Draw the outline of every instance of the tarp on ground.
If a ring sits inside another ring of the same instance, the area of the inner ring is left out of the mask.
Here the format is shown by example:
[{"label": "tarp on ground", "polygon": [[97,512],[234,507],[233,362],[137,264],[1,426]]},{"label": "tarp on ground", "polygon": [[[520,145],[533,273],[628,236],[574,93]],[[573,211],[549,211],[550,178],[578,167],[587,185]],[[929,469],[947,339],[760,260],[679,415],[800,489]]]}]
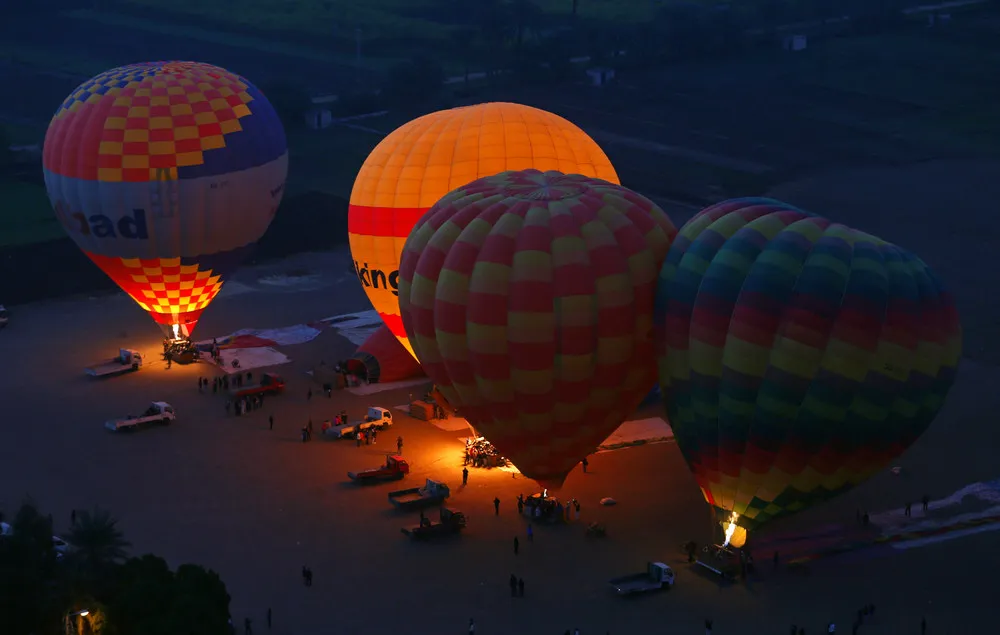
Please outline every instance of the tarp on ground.
[{"label": "tarp on ground", "polygon": [[371,334],[347,363],[348,371],[372,383],[386,383],[404,380],[422,375],[422,370],[419,364],[402,345],[384,324]]}]

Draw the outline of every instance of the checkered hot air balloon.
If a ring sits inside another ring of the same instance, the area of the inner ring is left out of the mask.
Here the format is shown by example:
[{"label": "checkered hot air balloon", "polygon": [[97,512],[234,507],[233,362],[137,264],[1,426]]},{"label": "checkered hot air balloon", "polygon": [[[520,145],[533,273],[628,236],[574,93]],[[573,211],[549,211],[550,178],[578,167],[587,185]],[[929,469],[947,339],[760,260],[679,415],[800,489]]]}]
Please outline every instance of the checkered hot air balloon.
[{"label": "checkered hot air balloon", "polygon": [[961,329],[952,298],[936,274],[913,254],[885,241],[770,199],[738,199],[717,204],[696,215],[680,232],[660,273],[655,322],[664,339],[659,360],[661,389],[674,435],[708,502],[713,505],[732,545],[741,546],[747,530],[826,500],[866,480],[909,446],[925,431],[939,411],[952,384],[961,350]]},{"label": "checkered hot air balloon", "polygon": [[404,242],[418,219],[445,194],[474,180],[508,170],[535,169],[582,174],[618,183],[617,174],[604,152],[585,132],[561,117],[539,109],[512,103],[486,103],[431,113],[409,122],[392,132],[374,149],[361,168],[351,194],[348,219],[349,239],[358,277],[374,307],[396,337],[413,354],[400,318],[397,294],[400,257]]},{"label": "checkered hot air balloon", "polygon": [[403,324],[417,357],[447,400],[527,476],[557,488],[569,471],[632,413],[656,380],[652,338],[652,314],[657,272],[677,231],[666,214],[649,200],[618,185],[586,176],[527,170],[482,178],[452,192],[433,206],[416,224],[405,245],[400,266],[399,303]]},{"label": "checkered hot air balloon", "polygon": [[260,91],[243,78],[218,67],[194,62],[155,62],[130,65],[104,72],[78,87],[61,105],[51,120],[45,139],[43,155],[44,176],[50,200],[62,225],[84,253],[145,309],[170,337],[189,337],[205,307],[216,297],[225,279],[267,229],[280,203],[287,173],[287,143],[278,115]]}]

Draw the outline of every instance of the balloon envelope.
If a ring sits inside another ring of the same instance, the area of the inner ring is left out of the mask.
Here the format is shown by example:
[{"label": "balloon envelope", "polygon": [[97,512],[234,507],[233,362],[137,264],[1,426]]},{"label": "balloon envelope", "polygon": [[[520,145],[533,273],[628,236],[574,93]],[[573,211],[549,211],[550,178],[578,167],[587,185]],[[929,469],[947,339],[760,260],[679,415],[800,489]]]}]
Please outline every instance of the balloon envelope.
[{"label": "balloon envelope", "polygon": [[347,363],[348,371],[363,377],[370,383],[388,383],[404,380],[421,375],[422,371],[418,362],[390,331],[384,324],[369,336]]},{"label": "balloon envelope", "polygon": [[172,336],[189,336],[206,306],[217,296],[226,275],[235,268],[268,227],[281,200],[287,173],[287,146],[283,128],[275,112],[261,92],[243,78],[218,67],[195,62],[154,62],[124,66],[101,74],[81,85],[64,101],[51,120],[44,143],[43,166],[48,195],[61,223],[76,244]]},{"label": "balloon envelope", "polygon": [[652,314],[656,274],[676,231],[666,214],[647,199],[620,186],[585,176],[527,170],[480,179],[447,195],[418,221],[404,247],[400,271],[400,312],[418,360],[445,398],[527,476],[553,487],[560,485],[568,472],[632,413],[656,380],[652,338]]},{"label": "balloon envelope", "polygon": [[961,330],[952,299],[935,273],[911,253],[877,238],[769,199],[739,199],[720,203],[699,213],[682,228],[662,268],[657,294],[657,332],[663,339],[659,360],[661,389],[676,441],[708,501],[727,525],[732,518],[744,530],[806,508],[859,484],[912,444],[934,419],[952,385],[961,349]]},{"label": "balloon envelope", "polygon": [[431,113],[409,122],[388,135],[372,152],[361,168],[351,193],[348,222],[350,246],[359,278],[371,302],[389,328],[409,352],[413,353],[399,316],[398,283],[400,255],[407,237],[417,220],[445,194],[474,180],[506,171],[532,168],[580,174],[618,183],[617,174],[604,152],[585,132],[561,117],[539,109],[512,103],[487,103]]}]

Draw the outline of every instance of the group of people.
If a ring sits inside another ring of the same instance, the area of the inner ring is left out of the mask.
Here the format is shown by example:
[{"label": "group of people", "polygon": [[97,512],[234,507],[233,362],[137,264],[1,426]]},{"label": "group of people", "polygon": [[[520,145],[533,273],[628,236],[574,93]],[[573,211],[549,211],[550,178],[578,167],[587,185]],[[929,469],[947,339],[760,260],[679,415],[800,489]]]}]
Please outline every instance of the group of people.
[{"label": "group of people", "polygon": [[505,467],[508,465],[508,461],[505,457],[501,456],[494,446],[482,436],[477,438],[467,438],[466,442],[464,460],[463,466],[471,465],[480,468]]}]

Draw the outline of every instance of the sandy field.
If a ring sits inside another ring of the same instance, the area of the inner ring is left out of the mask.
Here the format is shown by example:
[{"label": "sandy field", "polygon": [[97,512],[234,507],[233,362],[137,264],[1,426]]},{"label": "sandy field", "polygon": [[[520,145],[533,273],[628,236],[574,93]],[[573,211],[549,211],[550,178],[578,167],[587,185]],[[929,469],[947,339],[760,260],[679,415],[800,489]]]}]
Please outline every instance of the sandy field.
[{"label": "sandy field", "polygon": [[[245,417],[226,416],[222,397],[198,393],[196,379],[214,372],[207,364],[170,368],[155,360],[139,373],[102,381],[87,379],[81,369],[127,346],[157,353],[160,332],[128,297],[64,299],[13,308],[11,325],[0,335],[3,380],[0,384],[0,506],[9,513],[29,495],[66,530],[72,509],[99,505],[112,509],[137,553],[154,552],[177,564],[194,561],[218,570],[230,589],[234,622],[250,617],[261,634],[267,607],[273,608],[275,635],[380,635],[390,630],[411,635],[464,634],[470,616],[476,619],[479,634],[553,635],[578,626],[583,634],[701,633],[703,619],[712,617],[717,635],[786,633],[793,622],[819,634],[831,620],[845,633],[862,603],[876,603],[877,613],[862,633],[916,634],[925,615],[932,633],[981,633],[993,628],[991,568],[997,564],[996,533],[986,532],[845,558],[817,560],[805,573],[770,566],[770,554],[757,554],[760,572],[747,584],[725,586],[688,568],[679,550],[683,541],[708,541],[714,531],[706,507],[674,444],[662,443],[596,454],[587,475],[575,470],[559,496],[579,498],[583,517],[567,526],[539,527],[531,544],[515,508],[515,496],[536,491],[533,483],[509,472],[473,469],[467,487],[461,487],[461,433],[412,420],[395,410],[396,426],[372,447],[321,440],[302,445],[297,432],[311,417],[316,423],[342,409],[358,417],[369,404],[395,408],[417,387],[358,396],[342,391],[308,400],[309,368],[353,353],[353,345],[331,328],[309,343],[280,348],[292,361],[276,368],[290,382],[288,391]],[[929,494],[935,523],[952,513],[936,502],[966,485],[997,478],[995,448],[1000,446],[995,338],[997,301],[986,283],[996,277],[987,260],[996,230],[994,215],[979,202],[999,199],[1000,165],[924,165],[902,172],[830,174],[776,192],[790,201],[874,231],[914,249],[942,271],[956,289],[967,329],[968,354],[948,403],[936,424],[895,466],[841,499],[772,527],[770,539],[840,523],[852,526],[858,508],[893,519],[904,502]],[[213,303],[199,327],[199,339],[247,328],[279,328],[370,308],[342,253],[302,255],[288,261],[242,271],[233,292]],[[412,544],[399,530],[417,518],[392,511],[385,495],[395,484],[360,489],[346,484],[346,471],[378,465],[398,433],[414,471],[403,484],[414,487],[430,476],[452,485],[450,506],[469,515],[468,531],[458,539],[435,544]],[[609,595],[607,579],[639,570],[652,558],[676,567],[679,581],[673,592],[626,600]],[[102,430],[102,421],[142,409],[153,399],[174,404],[180,419],[171,427],[117,437]],[[511,598],[506,584],[511,572],[525,579],[526,598]],[[585,538],[584,525],[595,520],[608,525],[608,539]],[[299,575],[303,564],[315,570],[314,587],[304,588]],[[288,272],[312,274],[302,282],[272,283]],[[615,508],[597,505],[607,495],[619,501]],[[520,536],[521,554],[513,554],[513,537]],[[492,510],[494,496],[502,500],[499,517]]]}]

